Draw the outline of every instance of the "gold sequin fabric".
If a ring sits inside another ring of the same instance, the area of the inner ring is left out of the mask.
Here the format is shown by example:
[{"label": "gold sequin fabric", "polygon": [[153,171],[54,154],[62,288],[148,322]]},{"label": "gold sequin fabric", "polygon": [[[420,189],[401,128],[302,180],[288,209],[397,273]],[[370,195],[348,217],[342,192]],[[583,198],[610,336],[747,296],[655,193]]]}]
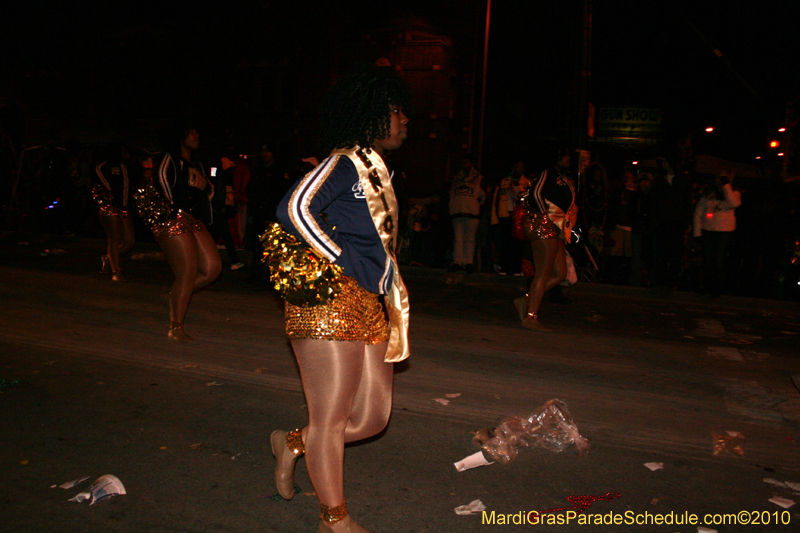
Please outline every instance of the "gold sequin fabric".
[{"label": "gold sequin fabric", "polygon": [[179,211],[178,216],[174,219],[168,220],[163,223],[152,225],[153,234],[156,240],[186,233],[205,231],[205,227],[203,223],[184,211]]},{"label": "gold sequin fabric", "polygon": [[562,234],[558,227],[551,221],[547,214],[535,212],[531,212],[526,218],[523,224],[523,228],[525,235],[528,240],[541,239],[546,239],[563,238]]},{"label": "gold sequin fabric", "polygon": [[343,341],[361,341],[368,345],[389,341],[389,331],[383,307],[378,299],[378,295],[365,290],[352,278],[344,276],[341,291],[336,298],[324,304],[312,307],[299,307],[286,302],[285,314],[286,318],[286,333],[289,339],[319,339]]},{"label": "gold sequin fabric", "polygon": [[287,433],[286,438],[287,447],[296,455],[301,455],[305,453],[304,445],[302,440],[301,429],[296,429]]},{"label": "gold sequin fabric", "polygon": [[131,213],[126,209],[119,206],[113,205],[100,205],[99,210],[99,214],[106,217],[115,216],[119,216],[127,218],[132,218]]},{"label": "gold sequin fabric", "polygon": [[330,507],[320,504],[320,519],[328,524],[333,524],[341,520],[348,515],[348,509],[347,511],[346,500],[341,504],[334,507]]}]

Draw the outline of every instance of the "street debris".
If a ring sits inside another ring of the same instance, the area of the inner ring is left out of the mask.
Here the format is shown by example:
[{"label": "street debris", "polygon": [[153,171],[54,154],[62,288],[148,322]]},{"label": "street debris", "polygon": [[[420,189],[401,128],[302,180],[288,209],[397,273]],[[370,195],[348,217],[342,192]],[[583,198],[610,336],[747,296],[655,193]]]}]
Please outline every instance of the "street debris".
[{"label": "street debris", "polygon": [[207,383],[207,386],[223,386],[223,383],[218,381],[214,381]]},{"label": "street debris", "polygon": [[84,492],[78,494],[68,501],[81,502],[91,498],[90,506],[116,495],[125,495],[126,491],[123,485],[117,477],[112,475],[104,475],[99,478]]},{"label": "street debris", "polygon": [[495,463],[487,461],[483,453],[479,451],[461,460],[454,463],[455,468],[459,472],[478,467],[489,465]]},{"label": "street debris", "polygon": [[457,398],[461,396],[461,393],[449,393],[444,395],[446,396],[444,397],[451,399]]},{"label": "street debris", "polygon": [[699,533],[717,533],[719,532],[715,529],[707,528],[706,527],[698,526],[697,531]]},{"label": "street debris", "polygon": [[457,515],[471,515],[479,513],[486,509],[485,505],[481,502],[482,501],[478,499],[473,501],[468,504],[457,507],[454,510]]},{"label": "street debris", "polygon": [[433,401],[440,403],[440,404],[445,406],[449,405],[450,401],[448,399],[438,398],[434,398]]},{"label": "street debris", "polygon": [[60,485],[52,485],[51,488],[55,488],[58,487],[63,489],[67,489],[72,488],[77,485],[87,480],[91,476],[86,476],[70,481],[64,483]]},{"label": "street debris", "polygon": [[197,450],[202,449],[206,446],[205,445],[204,442],[199,442],[190,445],[191,449]]},{"label": "street debris", "polygon": [[768,501],[777,505],[785,509],[791,508],[796,502],[792,500],[779,497],[772,497]]},{"label": "street debris", "polygon": [[654,471],[665,468],[662,462],[649,462],[643,465],[652,471]]},{"label": "street debris", "polygon": [[581,436],[564,402],[557,399],[551,399],[527,418],[516,416],[503,419],[498,426],[477,431],[474,435],[473,442],[495,460],[506,465],[514,460],[522,447],[537,446],[555,452],[561,452],[573,443],[581,455],[590,448],[588,440]]},{"label": "street debris", "polygon": [[713,433],[714,450],[713,455],[719,455],[725,452],[740,456],[744,456],[744,452],[742,446],[741,446],[744,440],[744,436],[742,433],[735,431],[727,431],[726,434]]}]

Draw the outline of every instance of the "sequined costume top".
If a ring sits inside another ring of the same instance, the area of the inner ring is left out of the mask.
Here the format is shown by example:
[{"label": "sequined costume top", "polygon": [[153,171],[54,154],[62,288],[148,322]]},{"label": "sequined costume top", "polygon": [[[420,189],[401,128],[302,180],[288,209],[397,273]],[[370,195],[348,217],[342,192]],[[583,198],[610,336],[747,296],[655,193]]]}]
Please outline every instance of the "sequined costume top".
[{"label": "sequined costume top", "polygon": [[214,187],[207,178],[202,164],[188,161],[180,157],[174,157],[166,152],[158,168],[158,177],[162,194],[172,204],[176,211],[180,210],[207,224],[213,223],[213,218],[210,199],[214,196]]},{"label": "sequined costume top", "polygon": [[392,270],[390,261],[375,227],[357,169],[349,157],[334,153],[293,186],[280,202],[277,211],[278,220],[291,233],[302,240],[333,263],[342,267],[345,275],[353,278],[365,289],[376,294],[386,294],[392,283]]},{"label": "sequined costume top", "polygon": [[566,242],[570,242],[573,227],[577,218],[577,207],[575,203],[575,193],[573,187],[565,175],[556,166],[543,171],[536,182],[532,184],[529,196],[529,207],[533,210],[547,215],[559,230],[562,237]]}]

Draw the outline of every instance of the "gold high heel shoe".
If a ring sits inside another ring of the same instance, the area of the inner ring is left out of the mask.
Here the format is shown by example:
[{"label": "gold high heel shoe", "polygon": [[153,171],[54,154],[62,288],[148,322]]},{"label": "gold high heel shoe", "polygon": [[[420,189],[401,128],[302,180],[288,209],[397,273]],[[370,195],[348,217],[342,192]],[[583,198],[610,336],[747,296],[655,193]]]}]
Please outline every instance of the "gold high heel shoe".
[{"label": "gold high heel shoe", "polygon": [[279,493],[284,500],[291,500],[294,496],[294,470],[297,459],[305,452],[302,440],[300,428],[288,433],[282,430],[277,430],[272,433],[270,437],[272,452],[276,460],[275,473],[275,483]]},{"label": "gold high heel shoe", "polygon": [[348,513],[346,505],[346,500],[341,504],[334,507],[328,507],[323,504],[319,504],[321,508],[319,533],[372,533],[364,528],[351,519]]},{"label": "gold high heel shoe", "polygon": [[168,333],[168,338],[172,340],[186,343],[193,342],[193,338],[191,337],[185,332],[183,323],[171,323]]}]

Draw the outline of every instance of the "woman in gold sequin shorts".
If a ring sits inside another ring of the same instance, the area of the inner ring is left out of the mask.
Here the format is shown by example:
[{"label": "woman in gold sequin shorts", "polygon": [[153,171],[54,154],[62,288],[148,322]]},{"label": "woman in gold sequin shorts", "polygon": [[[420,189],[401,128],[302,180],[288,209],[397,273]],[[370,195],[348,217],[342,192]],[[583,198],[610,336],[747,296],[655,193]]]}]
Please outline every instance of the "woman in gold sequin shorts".
[{"label": "woman in gold sequin shorts", "polygon": [[[385,151],[399,148],[406,136],[407,119],[402,110],[409,104],[408,90],[391,72],[372,67],[343,78],[332,91],[323,123],[322,136],[334,152],[294,186],[279,204],[278,217],[285,229],[310,246],[320,256],[341,267],[345,274],[342,290],[331,302],[315,307],[299,307],[286,303],[286,328],[299,368],[309,416],[308,426],[290,432],[274,431],[271,436],[272,451],[276,458],[275,479],[280,495],[287,500],[294,496],[294,462],[304,453],[310,479],[321,504],[319,531],[360,533],[369,531],[350,518],[344,495],[343,467],[345,444],[374,436],[387,427],[392,403],[393,364],[386,347],[400,325],[392,319],[391,331],[381,294],[387,299],[400,281],[391,246],[384,247],[383,234],[391,244],[396,204],[390,181],[370,181],[368,167],[388,178],[389,173],[382,158]],[[367,200],[374,191],[379,191],[377,207],[380,225]],[[364,159],[366,167],[357,166],[354,153],[364,154],[365,145],[370,155]]]},{"label": "woman in gold sequin shorts", "polygon": [[95,171],[97,182],[92,192],[99,206],[99,219],[107,237],[106,246],[106,252],[101,258],[103,272],[111,272],[113,281],[122,281],[120,256],[130,250],[135,243],[132,217],[130,211],[130,204],[135,189],[129,178],[127,166],[124,161],[129,158],[127,147],[117,147],[116,153],[112,154],[112,158],[97,165]]},{"label": "woman in gold sequin shorts", "polygon": [[567,274],[566,257],[566,244],[570,239],[576,214],[574,189],[567,174],[570,163],[570,155],[568,150],[560,150],[556,165],[544,171],[526,194],[530,214],[524,227],[526,236],[531,241],[535,272],[527,297],[521,297],[514,300],[523,328],[538,331],[553,331],[541,324],[538,319],[539,308],[544,294],[558,285],[565,279]]},{"label": "woman in gold sequin shorts", "polygon": [[170,202],[178,216],[152,229],[157,242],[163,251],[175,277],[170,294],[170,325],[167,338],[188,343],[194,340],[184,331],[184,321],[193,292],[199,290],[214,281],[221,272],[221,261],[215,243],[204,224],[211,221],[210,197],[214,194],[213,186],[206,178],[202,164],[192,159],[192,151],[199,147],[199,135],[196,129],[188,127],[174,133],[180,143],[179,149],[166,153],[158,168],[158,178],[162,194]]}]

